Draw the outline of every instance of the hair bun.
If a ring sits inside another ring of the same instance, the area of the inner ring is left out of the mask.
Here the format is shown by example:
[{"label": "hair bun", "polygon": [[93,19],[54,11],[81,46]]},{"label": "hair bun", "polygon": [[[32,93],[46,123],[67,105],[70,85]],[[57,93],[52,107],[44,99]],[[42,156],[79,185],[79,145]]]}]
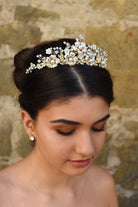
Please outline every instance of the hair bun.
[{"label": "hair bun", "polygon": [[14,64],[15,68],[13,72],[13,79],[17,87],[20,91],[22,91],[24,84],[24,83],[26,76],[25,72],[26,68],[26,65],[28,61],[27,61],[31,53],[31,48],[27,48],[22,50],[14,56]]}]

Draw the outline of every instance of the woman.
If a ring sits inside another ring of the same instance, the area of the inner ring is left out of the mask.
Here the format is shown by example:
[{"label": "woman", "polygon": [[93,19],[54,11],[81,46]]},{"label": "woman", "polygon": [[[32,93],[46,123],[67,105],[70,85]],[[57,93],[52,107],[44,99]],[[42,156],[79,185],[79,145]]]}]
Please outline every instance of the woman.
[{"label": "woman", "polygon": [[25,49],[20,52],[15,56],[14,61],[15,69],[13,73],[13,77],[16,85],[20,91],[19,102],[22,108],[21,117],[25,130],[29,137],[34,143],[32,151],[25,159],[1,171],[0,176],[0,206],[7,207],[33,207],[56,207],[114,207],[118,207],[115,186],[113,179],[110,174],[100,167],[91,164],[97,157],[101,151],[104,144],[107,129],[106,124],[109,117],[109,110],[110,104],[113,100],[112,81],[109,72],[105,69],[106,65],[106,52],[95,46],[97,45],[87,45],[80,35],[79,39],[61,39],[49,42],[45,42],[34,47]]}]

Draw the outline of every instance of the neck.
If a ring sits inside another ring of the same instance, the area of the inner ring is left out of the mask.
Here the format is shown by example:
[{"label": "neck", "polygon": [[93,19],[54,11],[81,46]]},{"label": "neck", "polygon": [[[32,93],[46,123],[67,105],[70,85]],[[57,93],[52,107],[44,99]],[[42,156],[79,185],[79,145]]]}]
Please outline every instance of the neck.
[{"label": "neck", "polygon": [[27,182],[30,182],[31,186],[33,186],[37,189],[40,189],[48,191],[54,193],[64,191],[62,192],[69,191],[73,191],[74,188],[73,185],[75,178],[76,177],[71,177],[59,171],[52,168],[50,165],[50,168],[46,162],[45,164],[45,161],[40,152],[34,147],[34,148],[30,155],[25,158],[23,162],[26,175],[25,177],[27,178]]}]

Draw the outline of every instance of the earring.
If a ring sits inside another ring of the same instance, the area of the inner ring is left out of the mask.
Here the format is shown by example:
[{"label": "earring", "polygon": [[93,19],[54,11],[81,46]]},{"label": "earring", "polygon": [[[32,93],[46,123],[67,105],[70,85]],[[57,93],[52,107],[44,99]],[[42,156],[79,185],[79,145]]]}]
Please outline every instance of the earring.
[{"label": "earring", "polygon": [[34,141],[36,139],[32,136],[29,136],[30,141]]}]

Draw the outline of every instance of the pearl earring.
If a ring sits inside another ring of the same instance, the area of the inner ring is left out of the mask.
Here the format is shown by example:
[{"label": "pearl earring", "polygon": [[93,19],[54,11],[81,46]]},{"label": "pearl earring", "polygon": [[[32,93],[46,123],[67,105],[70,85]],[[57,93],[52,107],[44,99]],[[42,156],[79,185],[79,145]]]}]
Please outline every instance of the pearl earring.
[{"label": "pearl earring", "polygon": [[34,141],[36,139],[32,136],[29,136],[30,141]]}]

